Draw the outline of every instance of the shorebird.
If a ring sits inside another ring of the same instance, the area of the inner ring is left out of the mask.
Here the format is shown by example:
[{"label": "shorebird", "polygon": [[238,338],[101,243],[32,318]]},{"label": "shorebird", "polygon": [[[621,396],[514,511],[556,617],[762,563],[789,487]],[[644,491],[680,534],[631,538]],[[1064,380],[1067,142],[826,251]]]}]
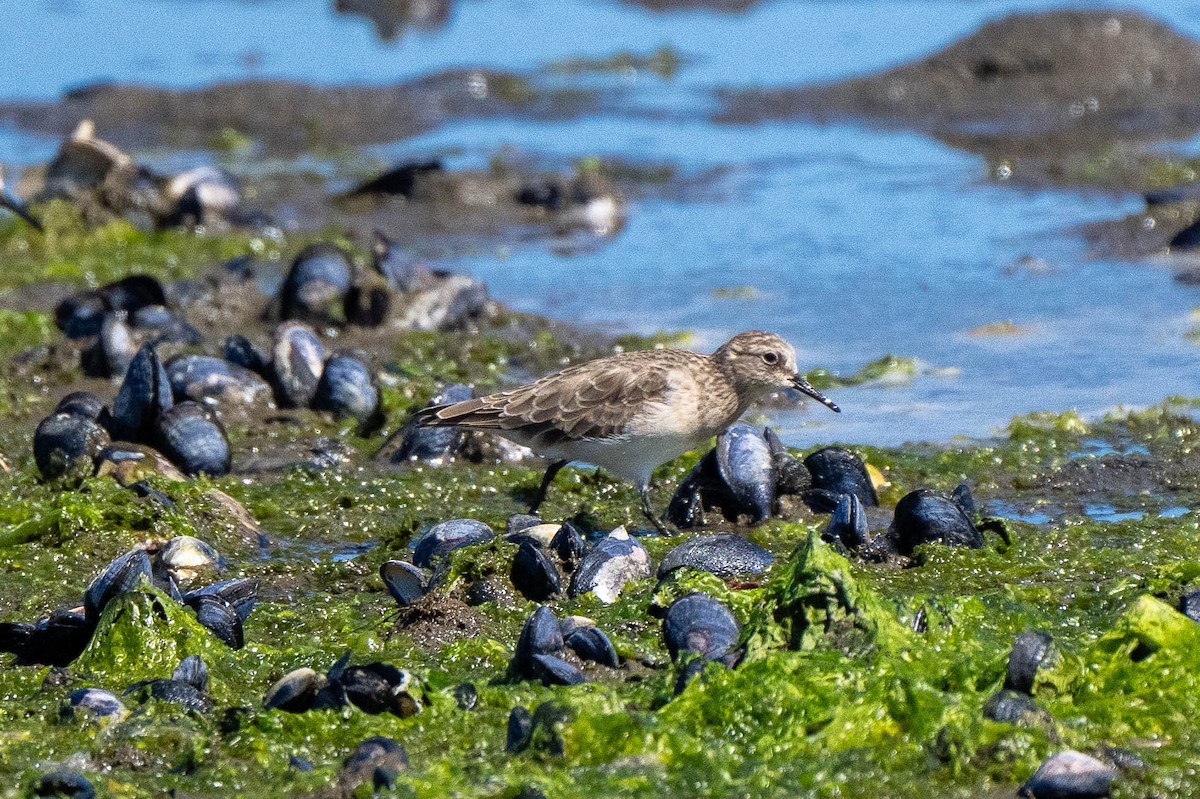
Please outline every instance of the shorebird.
[{"label": "shorebird", "polygon": [[554,477],[568,463],[577,461],[595,465],[634,484],[641,496],[641,511],[657,530],[668,531],[651,509],[648,488],[654,468],[702,444],[737,420],[755,400],[774,390],[794,388],[840,413],[839,407],[809,384],[797,370],[795,350],[776,334],[750,330],[737,334],[709,356],[679,349],[625,352],[577,365],[513,389],[452,404],[424,408],[416,417],[420,425],[490,431],[527,447],[550,461],[530,508],[531,514],[540,506]]}]

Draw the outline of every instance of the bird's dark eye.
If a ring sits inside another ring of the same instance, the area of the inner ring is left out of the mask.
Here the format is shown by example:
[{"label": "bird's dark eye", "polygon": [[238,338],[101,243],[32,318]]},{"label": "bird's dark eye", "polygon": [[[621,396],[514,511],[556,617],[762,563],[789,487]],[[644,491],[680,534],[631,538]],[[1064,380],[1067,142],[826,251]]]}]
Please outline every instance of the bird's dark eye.
[{"label": "bird's dark eye", "polygon": [[771,351],[769,351],[762,354],[762,358],[765,363],[772,366],[778,364],[780,357],[778,353]]}]

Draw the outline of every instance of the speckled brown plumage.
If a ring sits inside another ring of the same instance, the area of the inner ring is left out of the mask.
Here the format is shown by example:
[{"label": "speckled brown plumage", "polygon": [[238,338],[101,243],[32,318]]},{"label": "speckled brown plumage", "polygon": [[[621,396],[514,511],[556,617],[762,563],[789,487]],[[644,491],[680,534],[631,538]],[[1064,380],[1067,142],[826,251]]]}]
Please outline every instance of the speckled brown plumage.
[{"label": "speckled brown plumage", "polygon": [[[738,334],[709,356],[678,349],[651,350],[617,354],[574,366],[520,387],[450,405],[427,408],[417,415],[421,424],[493,431],[554,460],[535,502],[535,508],[554,473],[566,462],[577,460],[595,464],[634,483],[643,496],[643,510],[648,511],[647,489],[652,469],[701,444],[735,421],[755,399],[772,390],[796,388],[837,410],[835,406],[808,385],[796,371],[795,353],[788,343],[774,334],[751,331]],[[651,515],[656,527],[662,524]]]}]

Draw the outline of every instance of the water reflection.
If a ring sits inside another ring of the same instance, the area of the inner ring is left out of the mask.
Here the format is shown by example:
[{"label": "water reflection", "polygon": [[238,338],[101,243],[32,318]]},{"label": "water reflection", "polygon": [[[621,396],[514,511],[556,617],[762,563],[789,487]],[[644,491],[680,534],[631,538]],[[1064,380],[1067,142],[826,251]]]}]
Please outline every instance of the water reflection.
[{"label": "water reflection", "polygon": [[401,38],[407,26],[429,33],[444,27],[448,22],[452,5],[451,0],[334,0],[335,13],[354,15],[365,17],[373,23],[379,39],[390,42],[397,41]]}]

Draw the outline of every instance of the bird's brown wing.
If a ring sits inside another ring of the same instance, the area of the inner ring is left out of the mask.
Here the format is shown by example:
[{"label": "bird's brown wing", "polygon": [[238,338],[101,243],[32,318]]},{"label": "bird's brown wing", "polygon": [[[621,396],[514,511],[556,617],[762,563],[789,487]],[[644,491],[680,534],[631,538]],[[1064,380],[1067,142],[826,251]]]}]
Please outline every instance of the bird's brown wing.
[{"label": "bird's brown wing", "polygon": [[603,438],[621,435],[631,418],[647,403],[662,399],[668,388],[665,370],[628,369],[624,365],[601,368],[594,362],[568,369],[514,389],[449,405],[435,406],[422,410],[416,418],[425,426],[457,426],[465,428],[503,431],[518,430],[544,444],[587,438]]}]

